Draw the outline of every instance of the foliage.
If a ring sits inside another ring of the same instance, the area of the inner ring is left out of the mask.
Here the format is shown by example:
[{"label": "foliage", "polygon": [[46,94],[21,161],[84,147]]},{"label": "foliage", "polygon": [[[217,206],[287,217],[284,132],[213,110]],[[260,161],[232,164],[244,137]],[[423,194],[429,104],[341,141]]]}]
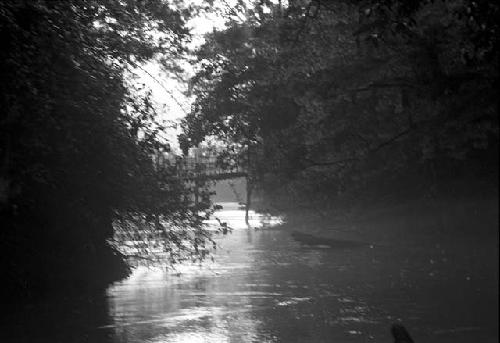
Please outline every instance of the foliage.
[{"label": "foliage", "polygon": [[254,167],[263,185],[274,192],[280,189],[296,195],[295,201],[311,204],[309,196],[324,203],[347,196],[358,198],[369,190],[379,195],[389,190],[410,193],[423,187],[431,193],[446,180],[497,173],[498,121],[496,95],[498,84],[498,5],[484,1],[352,1],[290,1],[288,6],[266,2],[257,3],[253,9],[246,11],[246,22],[231,22],[226,30],[208,35],[207,42],[198,52],[199,70],[192,87],[197,99],[192,111],[184,122],[185,132],[192,145],[211,135],[235,143],[252,145],[256,155]]},{"label": "foliage", "polygon": [[154,57],[160,58],[172,68],[176,68],[174,61],[183,51],[189,36],[185,24],[191,9],[160,0],[148,1],[83,0],[63,1],[21,1],[7,0],[0,3],[0,33],[3,47],[0,53],[0,76],[2,80],[0,95],[0,141],[1,171],[0,175],[1,247],[10,286],[16,291],[49,288],[62,282],[70,282],[74,286],[103,285],[127,274],[121,255],[105,243],[113,236],[112,222],[124,216],[142,217],[152,224],[158,215],[197,224],[199,220],[197,212],[191,210],[184,185],[174,177],[175,170],[158,170],[152,158],[156,152],[168,150],[168,143],[159,137],[163,127],[155,121],[155,113],[149,96],[127,88],[125,77],[129,70]]}]

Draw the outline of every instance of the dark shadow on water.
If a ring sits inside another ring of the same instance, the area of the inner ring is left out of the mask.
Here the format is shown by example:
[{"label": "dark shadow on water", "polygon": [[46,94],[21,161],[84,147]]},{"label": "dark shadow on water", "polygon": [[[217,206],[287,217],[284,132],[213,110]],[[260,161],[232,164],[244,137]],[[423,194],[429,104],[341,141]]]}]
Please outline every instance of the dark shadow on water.
[{"label": "dark shadow on water", "polygon": [[104,293],[98,294],[75,296],[54,297],[27,304],[7,307],[3,307],[0,342],[25,343],[40,342],[54,343],[77,343],[84,342],[109,343],[116,342],[111,331],[97,328],[112,322],[109,316],[107,299]]}]

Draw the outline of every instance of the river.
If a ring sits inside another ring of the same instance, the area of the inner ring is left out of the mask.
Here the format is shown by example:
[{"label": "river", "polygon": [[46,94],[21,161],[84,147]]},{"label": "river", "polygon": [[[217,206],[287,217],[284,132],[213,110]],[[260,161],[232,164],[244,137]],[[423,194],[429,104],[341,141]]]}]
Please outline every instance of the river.
[{"label": "river", "polygon": [[[180,265],[173,269],[139,267],[128,279],[112,285],[103,295],[69,303],[37,305],[19,315],[17,332],[10,333],[8,342],[156,342],[215,342],[392,342],[389,330],[391,323],[402,321],[417,342],[498,342],[498,272],[498,262],[478,268],[473,262],[476,257],[482,261],[481,250],[471,250],[465,255],[449,253],[445,256],[452,261],[437,260],[430,263],[428,249],[409,249],[403,245],[351,244],[336,246],[297,241],[290,233],[294,230],[288,226],[274,226],[280,218],[266,217],[253,213],[253,225],[259,229],[247,229],[243,222],[244,211],[236,209],[236,204],[224,204],[224,210],[217,214],[235,229],[229,234],[215,237],[219,246],[213,259],[198,265]],[[260,228],[261,219],[267,224]],[[464,252],[463,247],[456,250]]]}]

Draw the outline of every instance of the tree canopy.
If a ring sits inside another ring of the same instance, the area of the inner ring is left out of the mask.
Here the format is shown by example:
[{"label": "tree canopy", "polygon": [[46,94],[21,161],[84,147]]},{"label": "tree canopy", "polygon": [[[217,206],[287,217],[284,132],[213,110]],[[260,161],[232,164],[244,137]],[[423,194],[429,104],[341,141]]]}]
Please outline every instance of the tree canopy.
[{"label": "tree canopy", "polygon": [[184,52],[190,38],[185,23],[193,10],[179,2],[126,0],[23,1],[9,0],[0,3],[0,34],[2,43],[0,73],[2,81],[0,95],[0,195],[1,249],[9,286],[17,292],[43,291],[68,281],[72,286],[103,285],[127,274],[127,268],[120,254],[105,242],[113,236],[112,221],[125,218],[140,218],[150,222],[157,216],[173,221],[197,224],[200,220],[192,209],[184,184],[173,176],[175,171],[155,166],[153,155],[168,150],[168,143],[159,137],[164,127],[157,121],[150,97],[127,84],[127,73],[152,57],[162,59],[165,68],[175,71],[179,68],[175,62]]},{"label": "tree canopy", "polygon": [[186,141],[194,145],[211,135],[232,143],[251,144],[254,148],[256,176],[264,187],[278,193],[296,194],[294,201],[309,203],[309,195],[320,201],[366,197],[370,190],[379,195],[386,191],[414,193],[424,188],[428,194],[452,187],[446,182],[464,177],[488,179],[495,184],[498,167],[498,111],[496,97],[498,89],[498,5],[485,1],[291,1],[286,4],[262,1],[241,11],[246,21],[233,20],[225,30],[210,34],[205,45],[198,50],[198,73],[192,80],[196,103],[184,122]]}]

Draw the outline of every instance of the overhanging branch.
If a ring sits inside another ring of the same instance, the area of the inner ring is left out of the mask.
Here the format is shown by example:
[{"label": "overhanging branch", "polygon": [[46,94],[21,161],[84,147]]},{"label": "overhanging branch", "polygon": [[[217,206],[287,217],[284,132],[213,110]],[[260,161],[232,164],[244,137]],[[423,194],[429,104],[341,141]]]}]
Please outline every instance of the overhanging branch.
[{"label": "overhanging branch", "polygon": [[[318,167],[322,167],[340,165],[345,165],[346,163],[350,163],[362,160],[360,157],[349,157],[341,159],[332,161],[317,161],[310,159],[306,159],[310,164],[305,168]],[[402,137],[410,133],[415,127],[411,127],[404,130],[395,135],[389,139],[383,142],[372,148],[367,150],[366,154],[374,153],[393,143]]]}]

